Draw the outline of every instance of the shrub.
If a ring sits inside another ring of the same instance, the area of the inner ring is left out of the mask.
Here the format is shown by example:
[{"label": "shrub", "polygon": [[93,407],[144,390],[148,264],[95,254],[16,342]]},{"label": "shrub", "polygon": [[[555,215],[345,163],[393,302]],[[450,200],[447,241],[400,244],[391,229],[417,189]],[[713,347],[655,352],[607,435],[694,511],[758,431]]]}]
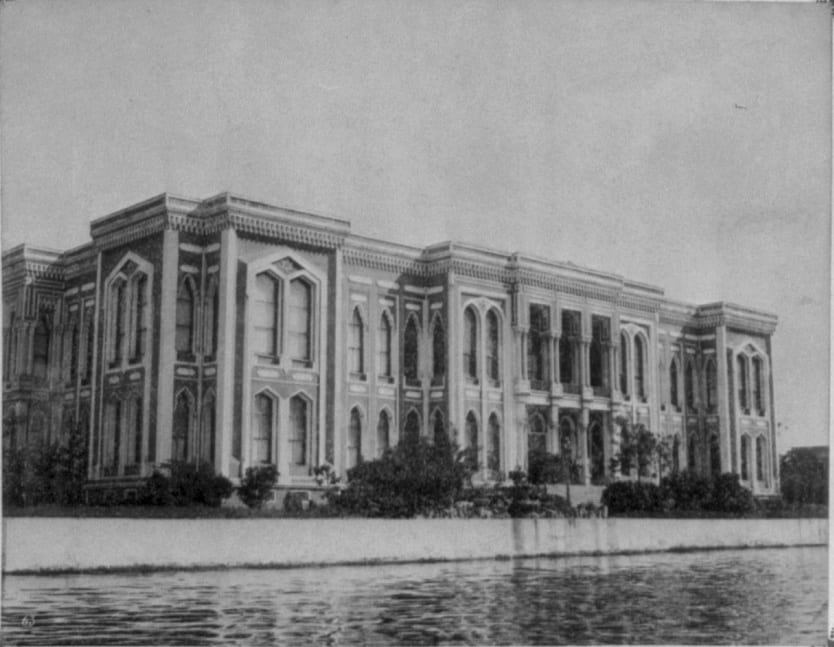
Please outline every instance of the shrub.
[{"label": "shrub", "polygon": [[727,473],[718,475],[714,480],[711,495],[706,507],[707,509],[716,512],[734,514],[744,514],[752,512],[755,508],[755,501],[752,493],[741,485],[738,474]]},{"label": "shrub", "polygon": [[434,514],[450,508],[471,477],[471,469],[465,455],[458,455],[448,439],[441,436],[433,445],[424,438],[413,439],[405,436],[395,448],[388,451],[379,459],[362,463],[348,471],[348,485],[343,491],[331,495],[330,500],[339,511],[366,516],[399,517],[412,517],[418,514]]},{"label": "shrub", "polygon": [[15,506],[22,507],[25,503],[25,490],[24,485],[26,456],[23,450],[10,448],[3,451],[3,506]]},{"label": "shrub", "polygon": [[661,490],[657,485],[650,483],[627,481],[620,481],[611,484],[604,489],[601,499],[601,504],[607,506],[610,514],[619,514],[639,512],[644,513],[655,513],[663,508],[663,500],[661,494]]},{"label": "shrub", "polygon": [[789,450],[780,460],[780,476],[782,497],[788,504],[828,504],[828,462],[824,455],[820,456],[813,448],[799,447]]},{"label": "shrub", "polygon": [[249,507],[258,509],[268,500],[271,495],[279,474],[275,465],[263,465],[261,466],[251,467],[247,469],[238,489],[238,495],[242,502]]},{"label": "shrub", "polygon": [[661,481],[660,485],[666,504],[666,508],[672,510],[699,511],[708,509],[713,493],[713,483],[707,478],[688,471],[683,471],[664,477]]},{"label": "shrub", "polygon": [[173,461],[167,465],[170,472],[169,477],[156,469],[141,490],[137,498],[138,502],[145,505],[170,506],[204,505],[212,507],[219,507],[223,499],[231,495],[233,488],[231,482],[224,476],[215,474],[211,464],[204,462],[196,463]]}]

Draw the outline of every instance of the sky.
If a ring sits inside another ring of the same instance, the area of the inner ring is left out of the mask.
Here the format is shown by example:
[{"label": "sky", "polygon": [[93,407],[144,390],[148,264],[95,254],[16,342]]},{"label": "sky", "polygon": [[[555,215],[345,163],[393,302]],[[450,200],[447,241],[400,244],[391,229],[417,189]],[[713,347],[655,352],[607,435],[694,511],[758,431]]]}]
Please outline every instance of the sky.
[{"label": "sky", "polygon": [[727,301],[773,312],[779,319],[773,350],[778,449],[829,442],[831,261],[831,14],[827,5],[763,3],[391,0],[383,1],[134,0],[10,1],[0,2],[0,202],[3,250],[22,242],[66,250],[89,240],[89,221],[165,191],[198,199],[229,191],[270,203],[348,219],[358,234],[420,246],[449,239],[575,263],[663,287],[668,298],[696,303]]}]

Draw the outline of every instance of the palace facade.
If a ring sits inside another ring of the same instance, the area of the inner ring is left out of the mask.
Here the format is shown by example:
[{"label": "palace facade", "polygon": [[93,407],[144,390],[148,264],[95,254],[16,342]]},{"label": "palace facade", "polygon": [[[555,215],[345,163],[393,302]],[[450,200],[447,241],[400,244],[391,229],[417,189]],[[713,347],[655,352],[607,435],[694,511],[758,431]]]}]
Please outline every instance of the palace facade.
[{"label": "palace facade", "polygon": [[314,467],[328,462],[338,474],[396,444],[403,434],[432,436],[444,430],[477,453],[483,479],[493,479],[527,463],[530,451],[571,452],[580,467],[580,481],[597,484],[619,476],[612,464],[625,420],[670,438],[672,467],[701,473],[734,472],[757,495],[778,492],[771,349],[776,316],[727,302],[694,305],[668,300],[660,288],[570,264],[450,242],[416,248],[355,235],[347,221],[288,210],[223,193],[201,202],[165,194],[91,222],[91,242],[65,253],[20,245],[3,254],[4,443],[9,447],[63,440],[75,428],[89,437],[89,487],[129,490],[168,460],[204,460],[235,481],[248,466],[274,462],[285,487],[312,487]]}]

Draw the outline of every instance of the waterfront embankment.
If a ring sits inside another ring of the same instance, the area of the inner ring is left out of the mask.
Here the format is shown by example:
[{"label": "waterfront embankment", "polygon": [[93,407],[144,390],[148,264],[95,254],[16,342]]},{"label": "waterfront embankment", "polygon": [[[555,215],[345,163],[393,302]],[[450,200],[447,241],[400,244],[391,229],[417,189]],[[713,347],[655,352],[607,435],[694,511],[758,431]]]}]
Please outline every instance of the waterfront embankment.
[{"label": "waterfront embankment", "polygon": [[243,567],[295,567],[300,566],[514,558],[538,556],[617,554],[664,551],[819,545],[828,544],[827,519],[464,519],[209,519],[41,518],[4,518],[3,523],[3,573],[38,573]]}]

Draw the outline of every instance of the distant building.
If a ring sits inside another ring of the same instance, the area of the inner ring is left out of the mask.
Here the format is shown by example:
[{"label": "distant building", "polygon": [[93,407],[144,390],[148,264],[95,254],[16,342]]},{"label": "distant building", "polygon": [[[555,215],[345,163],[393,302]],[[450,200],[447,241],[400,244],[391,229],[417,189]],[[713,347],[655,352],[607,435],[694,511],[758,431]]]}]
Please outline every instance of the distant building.
[{"label": "distant building", "polygon": [[771,346],[776,316],[725,302],[697,306],[667,300],[661,289],[574,265],[458,243],[441,243],[421,249],[355,235],[347,221],[292,211],[224,194],[200,202],[165,194],[91,222],[91,242],[65,253],[21,245],[3,254],[4,344],[4,442],[9,446],[60,439],[75,425],[88,432],[90,487],[129,490],[165,461],[203,459],[234,480],[249,466],[275,462],[283,486],[312,487],[312,468],[327,461],[340,473],[396,444],[403,433],[427,436],[450,430],[461,446],[476,449],[485,480],[526,465],[530,451],[560,452],[566,438],[585,482],[600,483],[617,476],[610,460],[617,452],[623,418],[671,438],[674,467],[703,473],[734,472],[757,495],[778,490],[778,463],[775,443]]}]

